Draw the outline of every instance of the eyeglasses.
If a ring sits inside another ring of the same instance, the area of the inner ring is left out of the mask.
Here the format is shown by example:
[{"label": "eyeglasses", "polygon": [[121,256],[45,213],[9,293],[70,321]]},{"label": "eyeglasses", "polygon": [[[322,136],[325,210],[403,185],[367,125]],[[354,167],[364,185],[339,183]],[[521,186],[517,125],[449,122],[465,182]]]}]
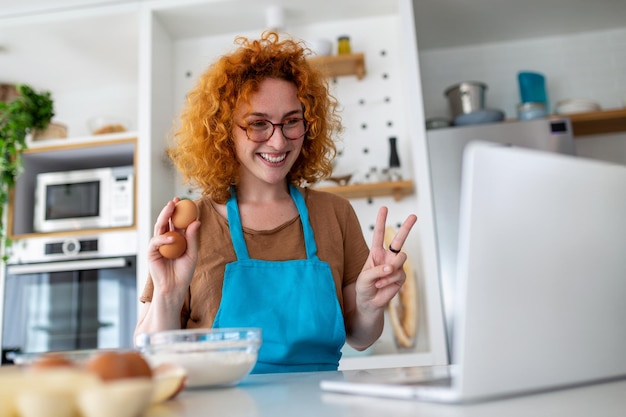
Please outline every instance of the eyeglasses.
[{"label": "eyeglasses", "polygon": [[308,130],[308,125],[304,118],[291,118],[279,123],[273,123],[267,120],[257,120],[249,124],[245,127],[239,125],[240,128],[245,131],[249,140],[260,143],[269,140],[274,133],[276,127],[279,126],[284,137],[289,140],[297,140],[304,136]]}]

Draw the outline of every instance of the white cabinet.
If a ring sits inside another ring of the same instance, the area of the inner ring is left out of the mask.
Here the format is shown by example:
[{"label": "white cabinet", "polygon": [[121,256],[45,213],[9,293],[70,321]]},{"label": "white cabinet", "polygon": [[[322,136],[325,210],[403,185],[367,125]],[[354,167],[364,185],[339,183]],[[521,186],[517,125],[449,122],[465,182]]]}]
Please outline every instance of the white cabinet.
[{"label": "white cabinet", "polygon": [[[130,119],[136,140],[132,153],[137,172],[136,203],[136,228],[138,240],[137,286],[142,290],[148,271],[144,257],[156,217],[165,203],[175,195],[186,196],[195,192],[182,185],[165,157],[168,140],[187,91],[215,57],[235,46],[233,40],[237,34],[256,38],[265,28],[266,8],[277,2],[266,0],[146,0],[108,6],[96,6],[62,12],[0,19],[0,32],[9,34],[8,54],[0,54],[0,68],[9,68],[10,82],[23,82],[52,91],[57,113],[54,119],[67,125],[72,144],[79,137],[90,143],[96,139],[88,136],[86,125],[88,119],[95,116],[118,116]],[[343,368],[392,366],[406,364],[440,364],[446,361],[426,152],[420,78],[411,0],[357,0],[343,1],[321,0],[316,2],[280,2],[285,8],[285,31],[305,41],[323,37],[334,42],[339,35],[350,35],[353,53],[364,53],[366,71],[362,77],[344,76],[330,79],[331,86],[342,107],[345,132],[338,142],[341,153],[337,166],[344,171],[385,167],[388,163],[388,137],[397,137],[404,179],[411,180],[415,191],[396,202],[391,195],[352,200],[369,242],[378,206],[390,205],[390,225],[398,224],[410,213],[416,213],[420,219],[405,249],[412,261],[419,282],[420,327],[415,348],[404,352],[397,351],[387,330],[378,349],[376,344],[372,355],[345,359]]]}]

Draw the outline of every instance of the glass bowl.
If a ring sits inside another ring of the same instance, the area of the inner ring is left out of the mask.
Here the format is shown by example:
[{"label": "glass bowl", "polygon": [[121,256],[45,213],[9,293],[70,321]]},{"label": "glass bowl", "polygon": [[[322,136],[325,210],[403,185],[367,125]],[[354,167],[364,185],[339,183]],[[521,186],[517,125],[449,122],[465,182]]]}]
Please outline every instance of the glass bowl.
[{"label": "glass bowl", "polygon": [[139,334],[136,339],[136,345],[154,368],[162,364],[175,364],[185,369],[187,373],[187,387],[233,386],[237,384],[251,372],[256,363],[259,349],[262,343],[262,333],[260,328],[225,328],[223,329],[185,329]]}]

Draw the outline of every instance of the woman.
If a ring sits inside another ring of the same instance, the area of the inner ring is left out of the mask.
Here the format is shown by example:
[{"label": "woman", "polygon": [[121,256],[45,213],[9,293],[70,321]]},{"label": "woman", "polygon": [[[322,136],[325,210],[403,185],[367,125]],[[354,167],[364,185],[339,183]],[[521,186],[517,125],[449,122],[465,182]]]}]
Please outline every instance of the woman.
[{"label": "woman", "polygon": [[387,210],[381,207],[376,222],[371,250],[367,247],[357,217],[348,201],[335,195],[316,191],[306,186],[330,175],[336,150],[332,138],[341,128],[334,98],[329,93],[325,78],[309,66],[306,60],[307,51],[298,41],[280,39],[276,33],[266,31],[259,40],[237,39],[239,49],[216,60],[189,94],[170,156],[185,178],[202,189],[203,197],[196,201],[201,216],[183,231],[188,242],[186,253],[174,260],[163,258],[157,248],[171,242],[163,235],[172,228],[170,221],[177,197],[164,207],[156,222],[148,253],[150,277],[141,299],[144,304],[135,333],[182,328],[213,327],[261,327],[263,332],[263,342],[254,372],[274,372],[336,370],[345,341],[358,350],[363,350],[376,341],[382,332],[385,306],[398,291],[405,280],[403,265],[407,255],[399,251],[416,220],[414,215],[409,216],[387,250],[382,246]]}]

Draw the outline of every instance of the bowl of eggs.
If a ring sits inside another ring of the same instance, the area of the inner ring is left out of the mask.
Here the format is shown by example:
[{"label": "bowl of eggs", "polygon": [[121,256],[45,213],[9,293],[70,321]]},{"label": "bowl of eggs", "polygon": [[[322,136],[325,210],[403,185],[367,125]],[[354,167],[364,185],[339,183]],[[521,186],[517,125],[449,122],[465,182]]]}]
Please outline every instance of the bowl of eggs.
[{"label": "bowl of eggs", "polygon": [[213,329],[185,329],[139,334],[136,339],[137,346],[154,368],[165,364],[173,364],[185,369],[187,377],[186,387],[195,387],[232,386],[237,384],[251,372],[256,363],[259,349],[262,343],[262,331],[258,328],[217,328]]},{"label": "bowl of eggs", "polygon": [[185,388],[186,374],[184,369],[171,364],[153,368],[140,352],[133,350],[97,350],[82,352],[58,352],[41,354],[30,357],[20,365],[4,367],[0,368],[0,415],[23,417],[74,417],[78,415],[85,417],[99,417],[103,416],[132,417],[140,416],[151,407],[173,398]]}]

